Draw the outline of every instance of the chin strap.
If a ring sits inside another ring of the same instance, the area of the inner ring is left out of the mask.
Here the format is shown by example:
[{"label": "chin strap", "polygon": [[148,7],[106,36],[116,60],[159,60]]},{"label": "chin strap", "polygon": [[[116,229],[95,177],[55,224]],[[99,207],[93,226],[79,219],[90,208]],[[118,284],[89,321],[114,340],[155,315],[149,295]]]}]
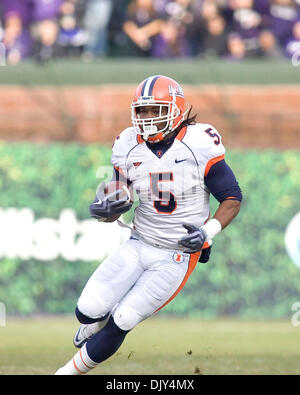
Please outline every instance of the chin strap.
[{"label": "chin strap", "polygon": [[157,126],[153,125],[149,126],[143,126],[143,138],[146,140],[148,140],[149,136],[155,134],[159,133]]},{"label": "chin strap", "polygon": [[154,136],[149,138],[149,136],[147,140],[147,141],[151,143],[156,143],[162,141],[164,139],[165,135],[169,133],[170,132],[164,133],[161,132],[159,133]]}]

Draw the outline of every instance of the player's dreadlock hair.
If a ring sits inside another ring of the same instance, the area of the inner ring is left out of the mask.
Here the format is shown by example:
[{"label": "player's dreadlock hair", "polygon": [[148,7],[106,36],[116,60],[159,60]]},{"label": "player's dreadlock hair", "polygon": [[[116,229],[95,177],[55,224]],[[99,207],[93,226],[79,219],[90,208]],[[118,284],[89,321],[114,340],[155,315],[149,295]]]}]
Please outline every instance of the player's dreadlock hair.
[{"label": "player's dreadlock hair", "polygon": [[[166,136],[166,137],[163,141],[165,142],[170,141],[175,138],[176,135],[186,126],[190,125],[194,125],[196,124],[196,120],[197,114],[191,115],[192,107],[191,105],[188,111],[186,119],[172,132]],[[158,144],[157,142],[156,144]]]},{"label": "player's dreadlock hair", "polygon": [[184,127],[190,125],[194,125],[196,124],[196,120],[197,114],[191,115],[192,107],[191,105],[188,112],[186,119],[180,124],[176,131],[177,133]]}]

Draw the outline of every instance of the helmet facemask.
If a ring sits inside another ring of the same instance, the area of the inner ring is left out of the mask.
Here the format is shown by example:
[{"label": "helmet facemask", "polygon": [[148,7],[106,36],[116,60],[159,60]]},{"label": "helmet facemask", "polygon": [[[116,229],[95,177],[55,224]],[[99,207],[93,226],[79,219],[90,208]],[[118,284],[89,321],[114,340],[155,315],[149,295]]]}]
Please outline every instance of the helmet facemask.
[{"label": "helmet facemask", "polygon": [[[132,121],[133,125],[136,129],[138,134],[142,136],[144,140],[152,142],[157,142],[162,140],[166,135],[174,130],[174,122],[176,118],[180,115],[180,111],[178,107],[175,102],[171,102],[163,101],[158,103],[158,102],[147,100],[147,102],[141,100],[132,103],[131,107],[132,111]],[[141,108],[145,106],[154,107],[158,107],[158,116],[149,118],[141,118]]]},{"label": "helmet facemask", "polygon": [[[133,125],[139,135],[145,140],[149,142],[154,143],[161,141],[170,133],[175,131],[184,120],[187,113],[184,104],[185,104],[183,90],[177,82],[171,78],[160,75],[156,75],[147,78],[139,84],[133,101],[131,105],[131,116]],[[145,109],[151,106],[151,109]]]}]

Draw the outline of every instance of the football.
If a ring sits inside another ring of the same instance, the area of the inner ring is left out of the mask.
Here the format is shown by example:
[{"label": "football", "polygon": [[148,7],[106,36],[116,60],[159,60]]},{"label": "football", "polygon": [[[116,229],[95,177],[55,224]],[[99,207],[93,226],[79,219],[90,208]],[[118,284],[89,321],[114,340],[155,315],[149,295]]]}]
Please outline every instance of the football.
[{"label": "football", "polygon": [[120,190],[121,192],[116,194],[115,200],[118,200],[126,197],[128,201],[129,199],[132,204],[134,200],[134,196],[133,191],[131,187],[127,185],[127,183],[120,181],[110,181],[110,182],[106,184],[104,191],[105,195],[108,195],[116,191]]}]

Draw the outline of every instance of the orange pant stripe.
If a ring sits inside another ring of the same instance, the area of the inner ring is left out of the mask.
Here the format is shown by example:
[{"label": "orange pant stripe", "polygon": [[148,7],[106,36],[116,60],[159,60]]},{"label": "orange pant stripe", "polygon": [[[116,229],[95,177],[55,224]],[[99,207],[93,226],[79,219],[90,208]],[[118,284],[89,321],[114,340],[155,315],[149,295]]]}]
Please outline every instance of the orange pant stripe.
[{"label": "orange pant stripe", "polygon": [[185,275],[183,280],[180,285],[172,296],[160,307],[153,313],[155,313],[157,312],[167,305],[170,301],[174,299],[178,293],[182,290],[186,283],[189,277],[195,268],[199,259],[200,255],[201,252],[195,252],[197,253],[192,253],[190,256],[189,264],[188,265],[188,269]]}]

